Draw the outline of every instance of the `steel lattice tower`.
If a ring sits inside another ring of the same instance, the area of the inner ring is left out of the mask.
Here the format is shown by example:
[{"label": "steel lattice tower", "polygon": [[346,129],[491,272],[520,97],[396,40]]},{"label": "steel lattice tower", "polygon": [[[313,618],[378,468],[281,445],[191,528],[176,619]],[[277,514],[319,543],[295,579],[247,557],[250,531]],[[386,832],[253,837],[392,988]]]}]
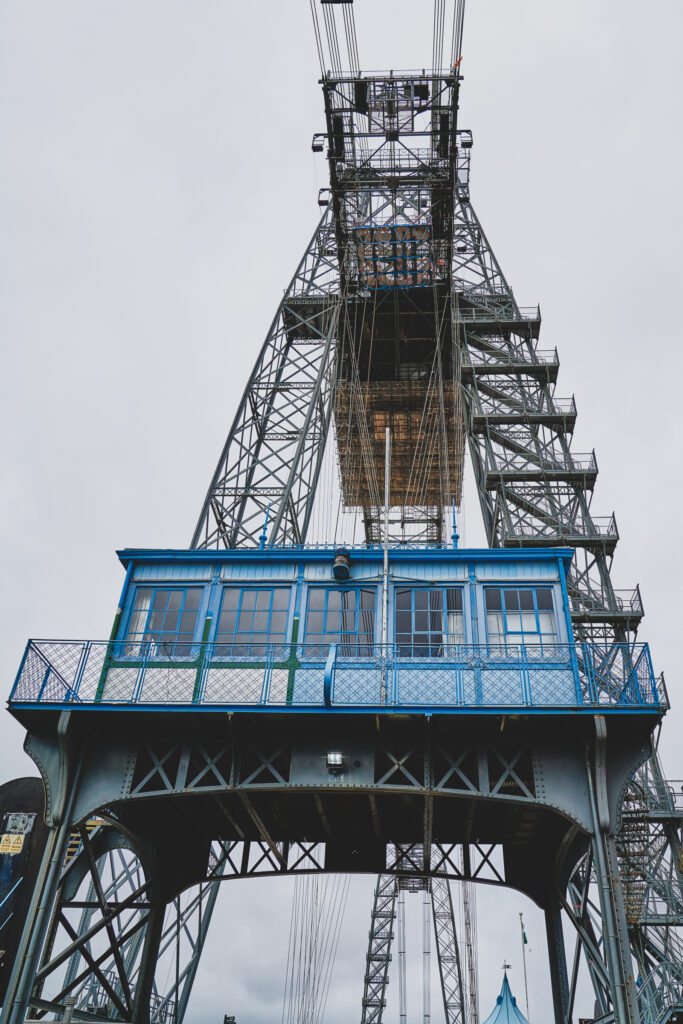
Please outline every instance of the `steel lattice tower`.
[{"label": "steel lattice tower", "polygon": [[[314,138],[313,149],[327,152],[331,185],[319,199],[325,211],[284,295],[255,365],[213,476],[191,544],[192,552],[305,549],[316,502],[332,500],[319,487],[324,456],[333,444],[339,472],[338,499],[361,521],[367,547],[447,547],[451,509],[460,503],[465,450],[470,452],[489,548],[575,549],[566,588],[581,661],[575,668],[596,682],[596,707],[614,700],[612,667],[625,662],[627,677],[635,678],[649,654],[632,646],[643,612],[639,589],[614,590],[610,571],[618,537],[615,518],[594,516],[591,507],[597,472],[596,456],[571,451],[576,404],[555,394],[559,363],[556,351],[539,348],[540,311],[519,306],[470,202],[471,133],[458,126],[459,40],[450,67],[410,73],[361,74],[355,58],[345,73],[337,60],[322,81],[327,130]],[[332,859],[323,864],[303,811],[296,835],[281,839],[272,833],[273,822],[284,829],[277,800],[295,798],[282,751],[301,737],[246,719],[239,739],[213,727],[188,739],[172,717],[159,716],[158,732],[107,749],[106,767],[91,756],[63,710],[45,732],[30,718],[28,748],[43,770],[57,806],[41,891],[37,894],[2,1024],[22,1024],[28,1004],[42,1013],[61,1011],[64,994],[75,993],[81,1018],[163,1022],[182,1019],[221,878],[306,870],[365,870],[378,862],[375,848],[358,853],[351,839],[338,840]],[[534,895],[544,898],[556,1024],[571,1022],[581,955],[586,962],[603,1020],[631,1024],[669,1019],[683,1007],[681,807],[641,731],[627,727],[614,739],[598,712],[585,751],[571,762],[590,823],[557,840],[573,865],[567,886]],[[411,740],[427,770],[410,781],[420,801],[420,841],[393,847],[393,859],[377,877],[363,1005],[364,1022],[381,1022],[395,901],[401,879],[429,879],[447,1023],[467,1020],[448,878],[478,879],[491,854],[475,837],[456,864],[452,848],[432,840],[435,754],[428,731],[416,728]],[[497,800],[504,785],[529,806],[527,828],[538,828],[543,800],[532,787],[533,758],[553,760],[543,745],[506,753],[482,725],[480,751],[450,750],[447,776],[458,775],[469,798]],[[162,859],[168,836],[147,820],[135,799],[183,799],[199,792],[231,838],[183,849],[172,866]],[[618,835],[612,834],[605,779],[610,758],[629,776]],[[170,989],[155,985],[156,956],[182,934],[192,937]],[[378,844],[396,841],[378,825],[374,791],[392,805],[382,786],[390,774],[407,774],[405,754],[367,785]],[[69,697],[86,668],[87,651],[59,675]],[[43,982],[60,966],[67,974],[58,998],[42,999]],[[319,796],[316,810],[329,843],[346,818],[322,813]],[[577,936],[574,957],[566,961],[563,914]],[[106,945],[94,949],[92,915],[100,913]],[[89,829],[81,820],[101,806],[108,813]],[[96,699],[114,656],[106,647]],[[64,949],[55,942],[60,927],[71,939]],[[387,436],[391,447],[391,476],[386,473]],[[637,964],[641,985],[633,983],[631,957]],[[41,701],[50,668],[37,689]]]},{"label": "steel lattice tower", "polygon": [[[329,206],[281,304],[227,440],[194,535],[192,546],[257,544],[270,508],[269,546],[305,542],[324,446],[334,414],[346,503],[360,507],[368,544],[380,540],[381,452],[367,434],[372,416],[396,426],[406,399],[425,410],[433,425],[429,439],[415,430],[410,443],[436,449],[432,468],[440,484],[418,494],[408,471],[389,501],[402,509],[394,519],[392,540],[445,541],[449,506],[459,499],[463,438],[468,446],[489,546],[494,547],[572,546],[576,554],[567,582],[576,636],[599,643],[609,664],[611,644],[633,641],[644,612],[639,588],[615,589],[610,574],[619,535],[614,515],[594,515],[591,506],[598,470],[595,453],[575,453],[570,446],[577,415],[575,399],[557,397],[558,350],[539,347],[541,308],[523,308],[518,303],[469,199],[472,132],[457,128],[458,75],[369,77],[353,74],[328,73],[323,82],[327,132],[314,138],[314,150],[326,144],[330,175]],[[676,928],[683,923],[680,805],[654,758],[634,779],[617,848],[625,887],[631,948],[653,1006],[676,1001],[683,981],[682,950]],[[424,377],[407,385],[391,379],[391,353],[381,353],[373,367],[360,339],[370,316],[386,320],[383,342],[426,309],[440,327],[430,352],[419,350]],[[579,942],[563,1000],[573,1005],[580,948],[587,958],[599,1005],[608,1012],[609,969],[598,966],[599,939],[590,921],[598,898],[591,898],[591,857],[572,880],[573,899],[562,902]],[[369,958],[373,963],[385,941],[374,915]],[[394,393],[374,407],[370,376]],[[368,289],[385,289],[384,297],[368,308]],[[428,125],[415,126],[421,111]],[[360,452],[353,463],[347,448]],[[394,224],[413,225],[399,233]]]}]

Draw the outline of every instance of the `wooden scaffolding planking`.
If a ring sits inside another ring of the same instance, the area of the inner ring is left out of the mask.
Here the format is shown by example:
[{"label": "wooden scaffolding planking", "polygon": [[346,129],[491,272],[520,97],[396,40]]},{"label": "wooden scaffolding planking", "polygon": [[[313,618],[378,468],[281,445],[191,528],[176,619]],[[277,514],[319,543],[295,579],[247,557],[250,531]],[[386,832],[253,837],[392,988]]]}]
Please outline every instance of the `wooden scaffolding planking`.
[{"label": "wooden scaffolding planking", "polygon": [[464,458],[464,430],[459,382],[452,379],[441,384],[425,379],[361,383],[342,380],[337,382],[334,407],[343,500],[346,507],[366,507],[382,503],[378,498],[384,491],[385,429],[390,427],[392,444],[391,459],[390,505],[443,506],[460,501]]}]

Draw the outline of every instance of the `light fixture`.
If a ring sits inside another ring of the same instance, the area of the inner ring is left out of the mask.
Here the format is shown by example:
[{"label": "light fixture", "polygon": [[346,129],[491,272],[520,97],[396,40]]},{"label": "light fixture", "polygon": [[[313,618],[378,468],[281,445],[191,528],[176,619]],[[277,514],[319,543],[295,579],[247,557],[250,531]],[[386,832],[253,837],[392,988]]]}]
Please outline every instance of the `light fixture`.
[{"label": "light fixture", "polygon": [[345,581],[349,579],[351,574],[350,569],[350,552],[345,548],[341,547],[336,549],[334,553],[333,570],[333,576],[338,581]]},{"label": "light fixture", "polygon": [[328,752],[326,756],[326,763],[328,771],[333,774],[338,774],[344,771],[344,760],[342,752]]}]

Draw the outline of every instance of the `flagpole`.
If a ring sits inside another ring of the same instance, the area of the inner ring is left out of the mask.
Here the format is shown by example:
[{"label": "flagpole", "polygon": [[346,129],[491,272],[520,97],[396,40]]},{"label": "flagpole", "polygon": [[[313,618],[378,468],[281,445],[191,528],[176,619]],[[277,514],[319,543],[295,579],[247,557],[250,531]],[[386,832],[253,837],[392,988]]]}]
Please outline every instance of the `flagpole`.
[{"label": "flagpole", "polygon": [[522,946],[523,969],[525,989],[526,1011],[527,1021],[530,1022],[529,1013],[528,982],[527,979],[526,954],[526,949],[525,949],[527,941],[524,929],[523,918],[522,912],[519,914]]}]

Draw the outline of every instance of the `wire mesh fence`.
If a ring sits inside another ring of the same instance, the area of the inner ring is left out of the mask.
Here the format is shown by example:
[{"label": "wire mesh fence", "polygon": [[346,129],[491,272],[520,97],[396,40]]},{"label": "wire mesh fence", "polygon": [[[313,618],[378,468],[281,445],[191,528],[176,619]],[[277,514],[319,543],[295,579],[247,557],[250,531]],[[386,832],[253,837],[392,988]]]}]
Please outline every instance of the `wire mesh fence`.
[{"label": "wire mesh fence", "polygon": [[400,707],[456,709],[553,708],[643,708],[665,710],[669,705],[663,678],[654,675],[648,645],[607,644],[469,645],[446,641],[420,647],[345,642],[337,644],[177,644],[166,647],[150,642],[127,645],[115,642],[31,640],[27,646],[9,701],[10,705],[139,706],[238,706],[385,709]]}]

